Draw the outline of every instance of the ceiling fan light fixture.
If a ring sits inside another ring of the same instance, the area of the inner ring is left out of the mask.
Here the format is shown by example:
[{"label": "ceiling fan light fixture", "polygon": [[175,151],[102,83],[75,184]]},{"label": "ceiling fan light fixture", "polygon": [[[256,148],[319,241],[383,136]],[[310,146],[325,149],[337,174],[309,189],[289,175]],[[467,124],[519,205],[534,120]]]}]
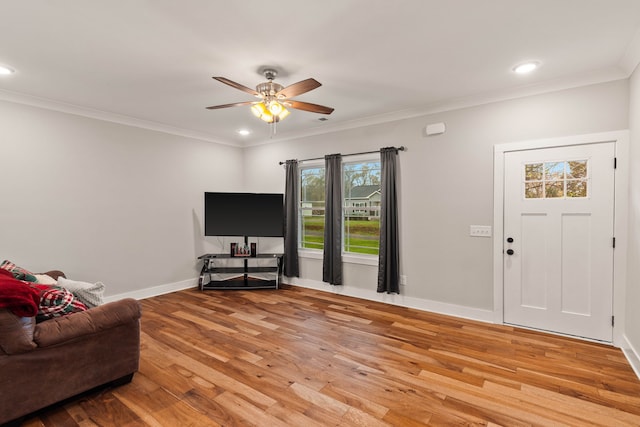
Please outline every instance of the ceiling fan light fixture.
[{"label": "ceiling fan light fixture", "polygon": [[272,123],[277,120],[276,119],[277,116],[275,116],[272,114],[267,110],[265,110],[265,111],[259,118],[264,121],[268,123]]},{"label": "ceiling fan light fixture", "polygon": [[265,104],[261,102],[255,104],[251,106],[251,110],[254,116],[258,118],[259,118],[265,113],[266,109]]},{"label": "ceiling fan light fixture", "polygon": [[282,104],[276,101],[272,101],[268,103],[262,102],[252,105],[251,110],[253,115],[267,123],[271,123],[278,122],[282,120],[287,117],[290,113]]},{"label": "ceiling fan light fixture", "polygon": [[281,112],[277,115],[279,121],[282,120],[287,117],[290,113],[290,111],[283,107]]},{"label": "ceiling fan light fixture", "polygon": [[279,115],[284,109],[283,105],[279,103],[280,102],[274,100],[269,103],[269,111],[274,115]]}]

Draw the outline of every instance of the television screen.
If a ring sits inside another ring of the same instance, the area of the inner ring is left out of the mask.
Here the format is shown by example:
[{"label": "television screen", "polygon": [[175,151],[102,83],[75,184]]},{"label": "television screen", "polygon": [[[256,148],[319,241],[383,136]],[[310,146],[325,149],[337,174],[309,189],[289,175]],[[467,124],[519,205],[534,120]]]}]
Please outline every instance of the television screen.
[{"label": "television screen", "polygon": [[267,237],[282,237],[284,233],[284,217],[283,194],[265,193],[240,193],[206,192],[204,203],[204,218],[205,236],[244,236]]}]

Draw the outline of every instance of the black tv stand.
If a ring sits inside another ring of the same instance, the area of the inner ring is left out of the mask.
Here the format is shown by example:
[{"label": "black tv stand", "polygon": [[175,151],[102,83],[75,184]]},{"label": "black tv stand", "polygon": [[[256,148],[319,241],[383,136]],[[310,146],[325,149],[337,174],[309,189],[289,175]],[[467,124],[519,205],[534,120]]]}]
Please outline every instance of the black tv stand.
[{"label": "black tv stand", "polygon": [[[231,254],[206,254],[197,258],[203,261],[203,265],[199,279],[199,288],[201,291],[206,290],[214,290],[233,289],[237,290],[266,289],[278,289],[281,274],[282,260],[283,254],[279,253],[264,253],[248,257],[231,256]],[[252,273],[267,273],[273,277],[273,279],[265,279],[251,276]],[[269,259],[274,260],[268,266],[262,265],[257,265],[256,260],[267,260]],[[225,279],[219,276],[224,274],[233,276]]]}]

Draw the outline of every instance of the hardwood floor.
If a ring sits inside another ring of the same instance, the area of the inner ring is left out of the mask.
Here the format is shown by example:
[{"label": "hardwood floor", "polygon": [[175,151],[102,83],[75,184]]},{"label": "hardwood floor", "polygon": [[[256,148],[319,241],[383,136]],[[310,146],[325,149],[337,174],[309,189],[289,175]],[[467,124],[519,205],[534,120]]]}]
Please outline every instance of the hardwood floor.
[{"label": "hardwood floor", "polygon": [[640,426],[640,382],[618,348],[503,326],[486,324],[286,285],[278,291],[183,291],[143,300],[141,367],[131,383],[117,388],[101,390],[29,418],[24,426],[314,426],[376,426],[477,425],[498,426],[563,425]]}]

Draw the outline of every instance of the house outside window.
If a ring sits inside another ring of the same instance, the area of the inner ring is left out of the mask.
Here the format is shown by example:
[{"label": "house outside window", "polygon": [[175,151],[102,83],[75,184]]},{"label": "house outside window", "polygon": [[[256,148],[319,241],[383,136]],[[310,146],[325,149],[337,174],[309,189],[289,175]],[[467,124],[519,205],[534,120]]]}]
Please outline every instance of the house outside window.
[{"label": "house outside window", "polygon": [[[342,169],[343,193],[343,223],[342,246],[344,254],[371,255],[377,255],[379,248],[380,212],[380,162],[378,158],[347,162],[343,162]],[[300,167],[300,199],[299,210],[300,238],[299,249],[322,251],[324,244],[325,184],[324,173],[324,165],[317,164]]]}]

